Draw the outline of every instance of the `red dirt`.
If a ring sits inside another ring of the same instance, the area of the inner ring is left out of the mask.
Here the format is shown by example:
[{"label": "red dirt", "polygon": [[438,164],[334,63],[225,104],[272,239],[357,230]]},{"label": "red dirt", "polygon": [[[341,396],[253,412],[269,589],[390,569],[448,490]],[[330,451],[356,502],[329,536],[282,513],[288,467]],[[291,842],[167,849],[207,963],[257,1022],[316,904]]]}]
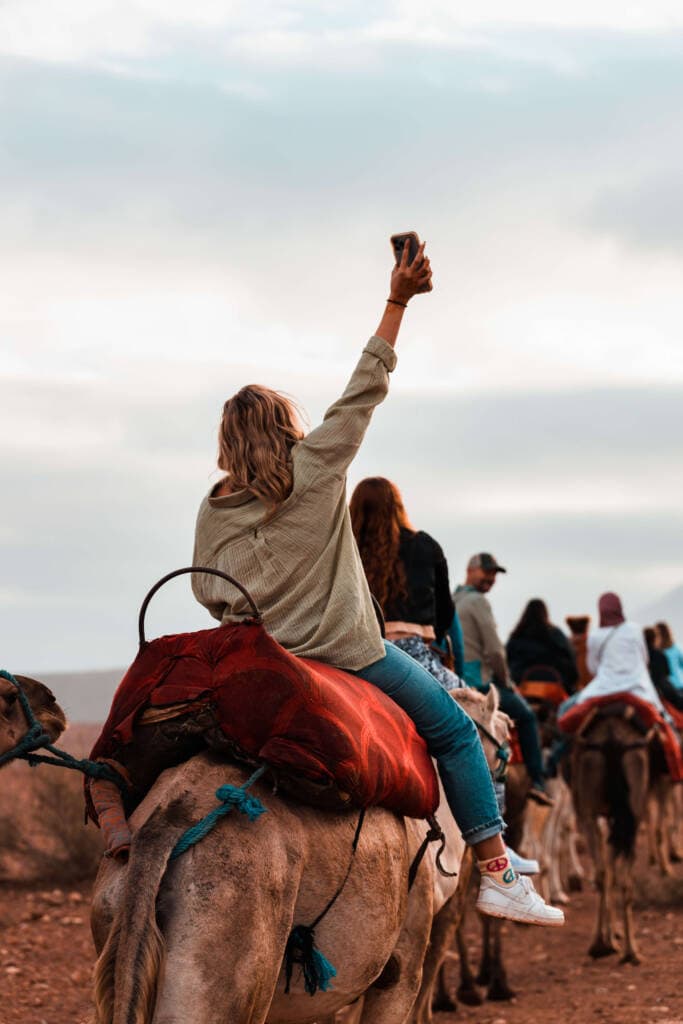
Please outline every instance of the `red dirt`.
[{"label": "red dirt", "polygon": [[[683,1024],[683,994],[680,980],[683,963],[683,870],[679,867],[673,884],[660,882],[650,873],[651,902],[637,912],[636,919],[644,961],[640,967],[620,966],[616,958],[595,962],[586,957],[596,898],[591,891],[574,897],[565,929],[547,930],[506,927],[510,984],[519,994],[513,1003],[488,1003],[476,1008],[460,1006],[456,1014],[438,1014],[437,1024],[472,1022],[479,1024],[552,1024],[596,1021],[611,1024]],[[0,1024],[80,1024],[88,1019],[90,1008],[90,975],[94,954],[88,926],[88,886],[74,887],[72,891],[49,891],[6,884],[0,885]],[[473,949],[477,944],[478,927],[473,920],[469,929]],[[448,973],[455,984],[457,964]],[[658,905],[665,898],[672,899],[668,905]]]}]

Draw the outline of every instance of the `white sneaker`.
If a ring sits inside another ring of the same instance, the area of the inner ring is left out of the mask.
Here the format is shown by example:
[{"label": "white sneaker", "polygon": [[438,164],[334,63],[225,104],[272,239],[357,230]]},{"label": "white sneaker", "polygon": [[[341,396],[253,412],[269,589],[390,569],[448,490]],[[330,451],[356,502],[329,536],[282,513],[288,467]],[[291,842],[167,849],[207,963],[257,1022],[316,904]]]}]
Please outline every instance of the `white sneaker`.
[{"label": "white sneaker", "polygon": [[539,862],[535,859],[525,858],[508,846],[506,846],[506,852],[511,866],[516,874],[525,875],[534,875],[540,873],[540,867]]},{"label": "white sneaker", "polygon": [[481,879],[481,884],[476,906],[479,911],[490,916],[507,919],[523,923],[558,927],[564,925],[565,919],[562,910],[548,905],[535,890],[532,882],[528,877],[518,876],[512,885],[500,885],[492,877],[484,875]]}]

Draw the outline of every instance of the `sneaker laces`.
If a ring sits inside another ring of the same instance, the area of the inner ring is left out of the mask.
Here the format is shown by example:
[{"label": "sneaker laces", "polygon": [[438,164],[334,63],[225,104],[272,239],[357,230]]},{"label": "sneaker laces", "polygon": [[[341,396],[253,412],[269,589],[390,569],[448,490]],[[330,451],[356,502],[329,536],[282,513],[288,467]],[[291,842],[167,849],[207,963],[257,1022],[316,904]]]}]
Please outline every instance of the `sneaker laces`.
[{"label": "sneaker laces", "polygon": [[541,895],[536,890],[531,879],[528,876],[518,875],[517,878],[526,894],[530,894],[535,900],[545,903]]}]

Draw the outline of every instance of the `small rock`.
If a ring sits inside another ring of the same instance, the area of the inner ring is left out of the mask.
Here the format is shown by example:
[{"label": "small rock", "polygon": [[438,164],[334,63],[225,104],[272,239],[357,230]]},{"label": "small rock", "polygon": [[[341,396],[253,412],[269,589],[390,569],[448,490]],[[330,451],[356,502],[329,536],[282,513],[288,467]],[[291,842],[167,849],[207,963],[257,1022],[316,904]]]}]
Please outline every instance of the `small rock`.
[{"label": "small rock", "polygon": [[74,892],[69,893],[68,900],[69,898],[69,902],[75,903],[79,903],[83,902],[83,896],[78,892],[74,891]]},{"label": "small rock", "polygon": [[11,976],[16,976],[21,974],[21,968],[14,966],[7,966],[5,969],[5,973]]},{"label": "small rock", "polygon": [[44,902],[46,902],[52,906],[61,906],[65,901],[65,896],[62,890],[56,889],[51,892],[44,895]]}]

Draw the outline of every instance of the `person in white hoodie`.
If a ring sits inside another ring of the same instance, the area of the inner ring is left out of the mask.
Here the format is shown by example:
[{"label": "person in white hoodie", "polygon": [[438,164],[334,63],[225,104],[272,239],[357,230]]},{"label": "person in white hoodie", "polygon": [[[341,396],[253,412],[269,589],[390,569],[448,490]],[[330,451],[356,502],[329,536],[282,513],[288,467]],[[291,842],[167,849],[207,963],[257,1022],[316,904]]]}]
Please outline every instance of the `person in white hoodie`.
[{"label": "person in white hoodie", "polygon": [[600,627],[589,634],[587,644],[587,667],[594,676],[591,682],[578,693],[572,704],[582,703],[589,699],[627,692],[651,704],[663,713],[664,709],[650,676],[648,666],[649,659],[641,626],[625,619],[620,599],[615,593],[607,592],[600,597],[598,604]]}]

